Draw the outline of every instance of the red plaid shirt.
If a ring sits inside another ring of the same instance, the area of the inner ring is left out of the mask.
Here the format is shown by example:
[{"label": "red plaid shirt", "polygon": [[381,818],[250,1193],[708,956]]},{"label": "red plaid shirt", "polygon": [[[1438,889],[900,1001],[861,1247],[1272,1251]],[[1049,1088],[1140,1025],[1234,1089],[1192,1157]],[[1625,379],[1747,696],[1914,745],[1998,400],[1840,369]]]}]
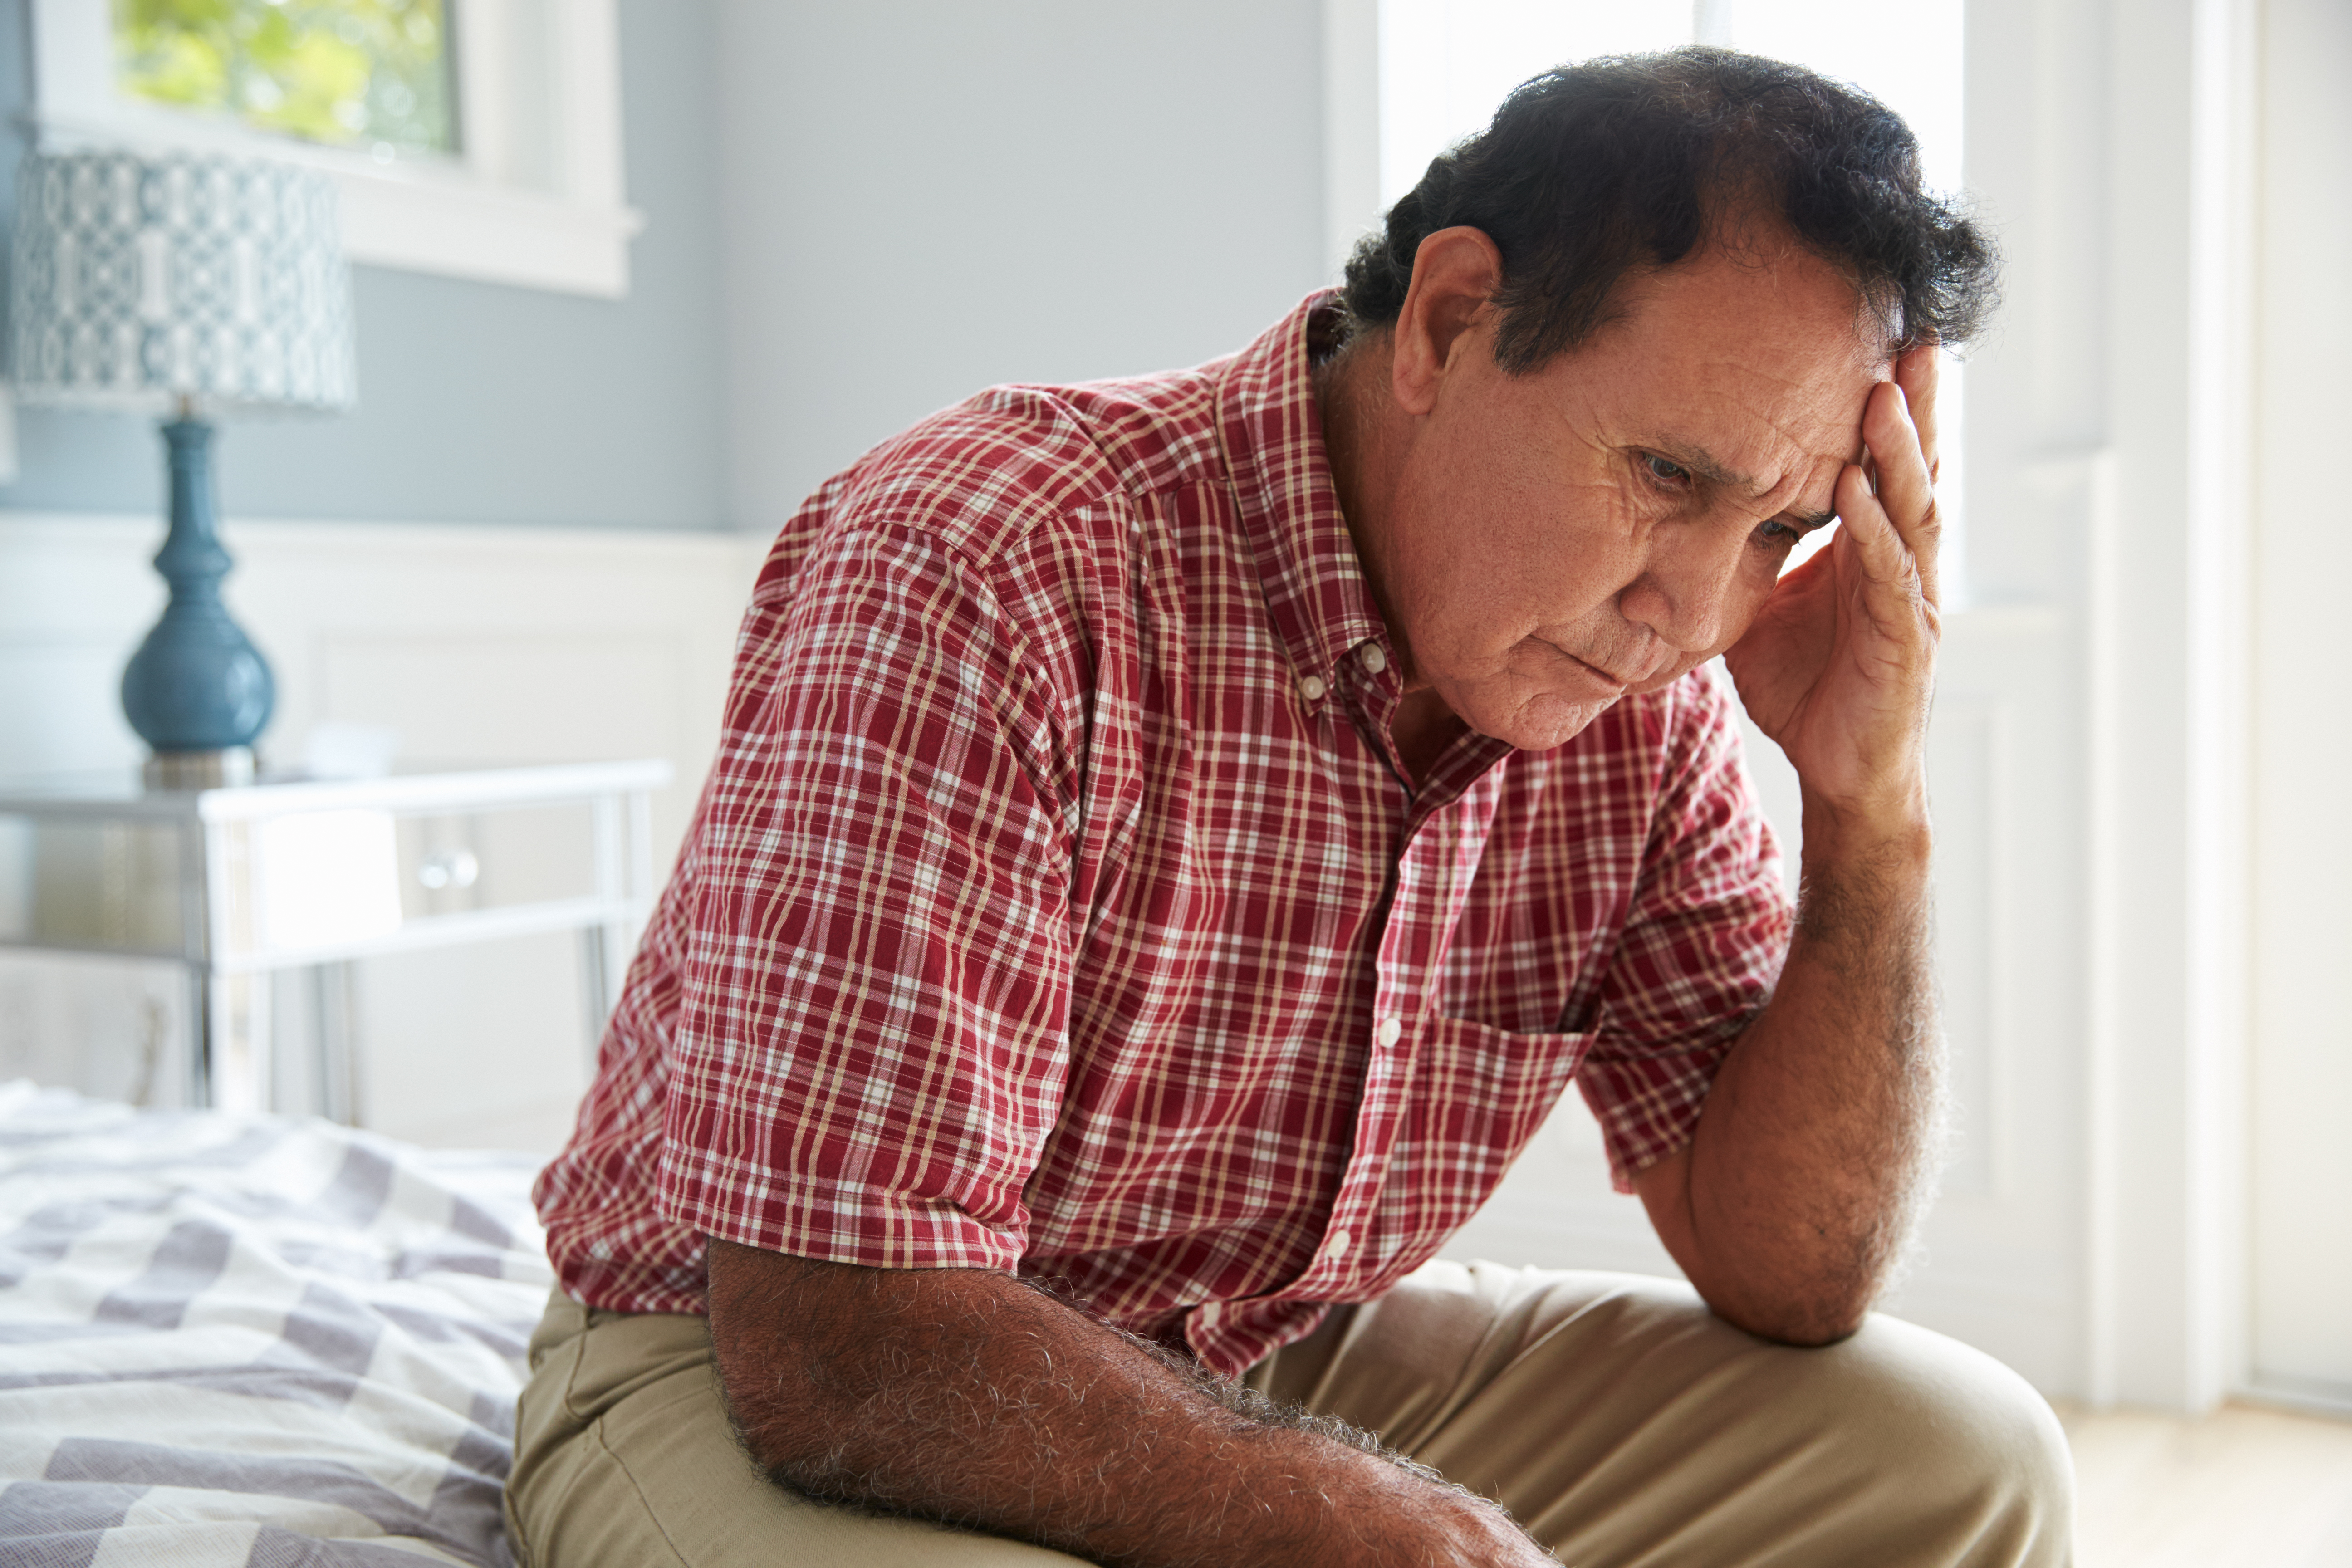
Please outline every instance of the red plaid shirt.
[{"label": "red plaid shirt", "polygon": [[1330,1302],[1374,1298],[1430,1257],[1477,1207],[1574,1078],[1603,1126],[1618,1181],[1686,1142],[1716,1067],[1772,984],[1789,931],[1773,847],[1743,775],[1730,706],[1704,675],[1618,703],[1563,748],[1538,754],[1465,735],[1413,789],[1388,734],[1402,692],[1330,482],[1307,366],[1308,301],[1241,354],[1190,372],[1076,387],[1000,387],[924,422],[826,484],[785,529],[764,565],[743,627],[718,762],[609,1030],[574,1138],[536,1189],[559,1276],[573,1297],[618,1310],[702,1311],[701,1236],[865,1267],[993,1268],[1055,1279],[1112,1321],[1234,1373],[1312,1329]]}]

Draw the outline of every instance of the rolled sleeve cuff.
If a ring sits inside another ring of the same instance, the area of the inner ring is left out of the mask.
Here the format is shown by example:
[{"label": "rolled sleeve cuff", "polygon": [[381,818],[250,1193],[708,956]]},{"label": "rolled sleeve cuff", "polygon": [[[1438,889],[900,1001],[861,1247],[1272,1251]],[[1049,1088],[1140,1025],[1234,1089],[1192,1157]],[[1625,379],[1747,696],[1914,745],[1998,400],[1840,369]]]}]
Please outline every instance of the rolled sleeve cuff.
[{"label": "rolled sleeve cuff", "polygon": [[1713,1043],[1670,1054],[1622,1059],[1589,1058],[1579,1072],[1578,1087],[1601,1128],[1615,1191],[1631,1194],[1637,1173],[1691,1143],[1714,1075],[1737,1037],[1735,1032]]},{"label": "rolled sleeve cuff", "polygon": [[990,1225],[950,1201],[910,1196],[905,1193],[848,1183],[806,1179],[768,1171],[746,1173],[716,1159],[672,1151],[663,1168],[656,1201],[663,1216],[706,1236],[751,1247],[814,1259],[878,1268],[981,1268],[1012,1273],[1026,1248],[1023,1233]]}]

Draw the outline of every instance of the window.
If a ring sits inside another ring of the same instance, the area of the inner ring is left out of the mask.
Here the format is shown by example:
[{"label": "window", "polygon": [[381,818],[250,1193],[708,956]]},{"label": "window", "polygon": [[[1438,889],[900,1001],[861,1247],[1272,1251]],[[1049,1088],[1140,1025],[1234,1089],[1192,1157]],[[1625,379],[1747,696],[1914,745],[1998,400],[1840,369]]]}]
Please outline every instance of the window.
[{"label": "window", "polygon": [[330,169],[342,186],[345,248],[354,261],[611,298],[627,292],[629,239],[642,221],[623,201],[616,0],[33,0],[37,124],[43,145],[176,146],[287,159]]},{"label": "window", "polygon": [[112,33],[116,89],[134,99],[231,117],[247,126],[323,144],[447,154],[457,149],[454,82],[446,14],[441,0],[112,0]]},{"label": "window", "polygon": [[1928,185],[1948,191],[1961,184],[1961,0],[1912,0],[1895,7],[1877,0],[1381,0],[1380,10],[1381,199],[1384,206],[1411,187],[1437,151],[1481,129],[1510,88],[1556,63],[1603,54],[1669,47],[1697,40],[1800,63],[1870,92],[1903,116],[1920,139]]}]

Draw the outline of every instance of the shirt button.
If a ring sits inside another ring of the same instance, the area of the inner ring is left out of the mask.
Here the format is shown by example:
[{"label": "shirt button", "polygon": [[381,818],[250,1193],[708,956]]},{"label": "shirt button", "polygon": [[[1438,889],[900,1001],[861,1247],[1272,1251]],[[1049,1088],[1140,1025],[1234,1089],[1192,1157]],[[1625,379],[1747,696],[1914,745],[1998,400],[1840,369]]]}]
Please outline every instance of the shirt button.
[{"label": "shirt button", "polygon": [[1323,1247],[1323,1257],[1328,1261],[1337,1261],[1345,1257],[1352,1246],[1353,1238],[1350,1232],[1343,1226],[1329,1236]]},{"label": "shirt button", "polygon": [[1362,666],[1368,672],[1377,675],[1385,670],[1388,661],[1384,651],[1377,642],[1368,641],[1361,646],[1360,657]]},{"label": "shirt button", "polygon": [[1392,1047],[1400,1040],[1402,1031],[1402,1022],[1393,1016],[1381,1020],[1376,1028],[1376,1040],[1381,1047]]},{"label": "shirt button", "polygon": [[1299,679],[1297,689],[1301,698],[1309,702],[1318,701],[1326,695],[1328,689],[1326,681],[1318,676],[1307,675]]}]

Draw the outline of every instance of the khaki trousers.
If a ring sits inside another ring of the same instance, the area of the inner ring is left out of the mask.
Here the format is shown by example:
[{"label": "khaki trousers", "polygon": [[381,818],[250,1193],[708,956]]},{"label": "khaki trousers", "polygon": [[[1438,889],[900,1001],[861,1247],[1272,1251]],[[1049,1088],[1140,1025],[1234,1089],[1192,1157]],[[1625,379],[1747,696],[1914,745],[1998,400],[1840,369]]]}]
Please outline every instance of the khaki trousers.
[{"label": "khaki trousers", "polygon": [[[1715,1319],[1686,1287],[1658,1279],[1433,1262],[1377,1303],[1338,1312],[1320,1331],[1252,1370],[1252,1384],[1375,1432],[1394,1447],[1503,1504],[1566,1563],[1590,1568],[1626,1565],[2049,1565],[2069,1562],[2072,1473],[2063,1437],[2047,1405],[2018,1376],[1982,1353],[1898,1320],[1875,1316],[1849,1342],[1804,1351],[1758,1340]],[[761,1475],[730,1436],[702,1318],[594,1311],[557,1297],[532,1342],[507,1507],[517,1553],[527,1568],[677,1564],[697,1568],[1045,1568],[1076,1561],[1055,1551],[903,1521],[863,1517],[788,1494]]]}]

